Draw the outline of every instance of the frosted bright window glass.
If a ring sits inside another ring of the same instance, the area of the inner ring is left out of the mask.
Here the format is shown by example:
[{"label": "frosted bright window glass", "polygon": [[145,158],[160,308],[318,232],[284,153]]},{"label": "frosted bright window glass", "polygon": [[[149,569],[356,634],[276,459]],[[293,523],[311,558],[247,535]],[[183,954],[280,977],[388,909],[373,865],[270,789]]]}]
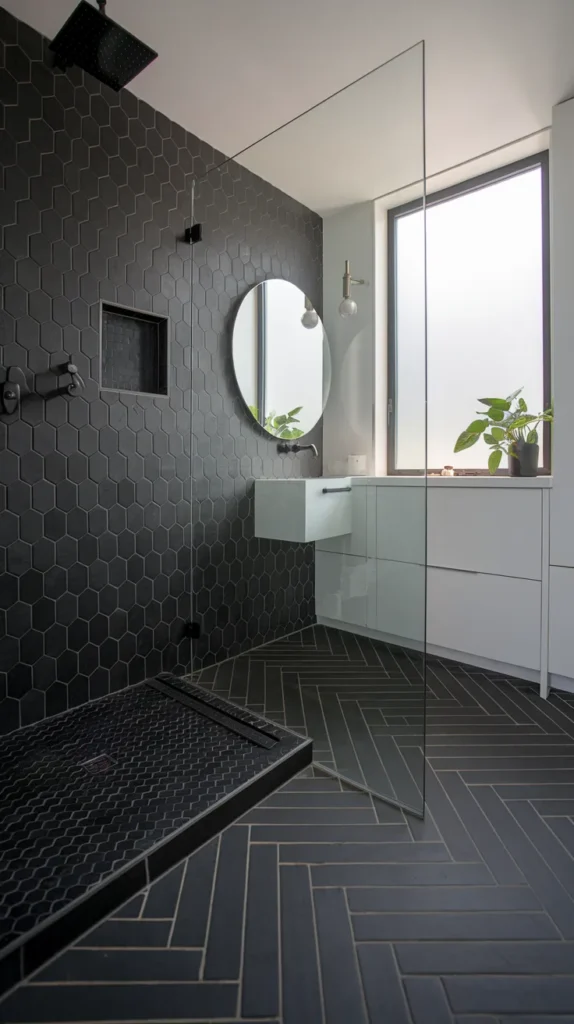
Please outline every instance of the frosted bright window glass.
[{"label": "frosted bright window glass", "polygon": [[[478,397],[505,396],[521,386],[530,410],[537,412],[543,408],[543,279],[542,256],[542,170],[537,167],[427,208],[428,414],[428,469],[437,469],[447,464],[466,469],[486,469],[489,450],[483,442],[457,455],[452,452],[456,438],[474,417]],[[397,385],[396,392],[396,469],[424,469],[424,353],[423,216],[421,211],[400,216],[395,220]]]}]

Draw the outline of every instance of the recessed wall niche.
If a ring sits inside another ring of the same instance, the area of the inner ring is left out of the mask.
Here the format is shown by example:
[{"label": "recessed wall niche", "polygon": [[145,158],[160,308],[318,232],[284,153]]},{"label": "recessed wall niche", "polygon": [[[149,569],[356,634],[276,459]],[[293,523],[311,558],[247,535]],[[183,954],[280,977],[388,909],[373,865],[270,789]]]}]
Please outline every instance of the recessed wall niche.
[{"label": "recessed wall niche", "polygon": [[101,312],[101,388],[155,395],[167,395],[168,369],[168,318],[108,303],[102,303]]}]

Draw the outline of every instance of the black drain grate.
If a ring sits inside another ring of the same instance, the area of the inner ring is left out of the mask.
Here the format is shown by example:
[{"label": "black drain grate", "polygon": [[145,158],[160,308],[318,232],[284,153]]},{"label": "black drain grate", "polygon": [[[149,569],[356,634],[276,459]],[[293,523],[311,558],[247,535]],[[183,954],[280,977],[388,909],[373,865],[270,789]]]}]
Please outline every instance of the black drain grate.
[{"label": "black drain grate", "polygon": [[116,764],[113,758],[104,753],[81,763],[81,765],[88,773],[93,775],[102,774],[106,772]]}]

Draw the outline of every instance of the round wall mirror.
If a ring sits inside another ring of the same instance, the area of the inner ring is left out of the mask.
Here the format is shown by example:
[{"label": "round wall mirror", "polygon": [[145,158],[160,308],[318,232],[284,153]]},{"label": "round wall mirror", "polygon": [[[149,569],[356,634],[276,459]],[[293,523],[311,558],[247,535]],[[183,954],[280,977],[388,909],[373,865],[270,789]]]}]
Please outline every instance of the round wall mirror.
[{"label": "round wall mirror", "polygon": [[328,342],[322,322],[309,300],[300,289],[288,281],[273,279],[258,284],[245,295],[238,309],[233,331],[232,350],[235,374],[243,398],[252,416],[270,436],[293,440],[307,434],[321,418],[329,392],[331,377],[331,363]]}]

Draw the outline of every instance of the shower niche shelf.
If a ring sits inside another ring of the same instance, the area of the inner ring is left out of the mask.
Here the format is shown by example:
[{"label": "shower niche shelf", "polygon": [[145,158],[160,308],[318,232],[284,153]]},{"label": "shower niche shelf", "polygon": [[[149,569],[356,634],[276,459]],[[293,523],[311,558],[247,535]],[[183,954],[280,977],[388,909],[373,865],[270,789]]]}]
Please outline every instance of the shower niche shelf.
[{"label": "shower niche shelf", "polygon": [[169,319],[165,317],[103,301],[101,308],[101,389],[153,395],[168,395],[168,339]]}]

